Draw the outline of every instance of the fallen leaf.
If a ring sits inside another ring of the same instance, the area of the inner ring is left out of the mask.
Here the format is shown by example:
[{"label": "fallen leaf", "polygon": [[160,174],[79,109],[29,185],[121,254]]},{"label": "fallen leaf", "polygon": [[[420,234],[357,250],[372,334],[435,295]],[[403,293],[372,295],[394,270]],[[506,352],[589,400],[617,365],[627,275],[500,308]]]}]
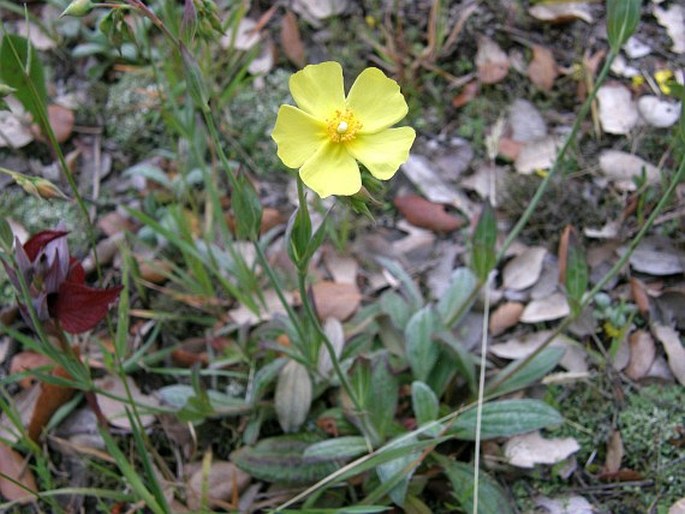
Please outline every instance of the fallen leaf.
[{"label": "fallen leaf", "polygon": [[464,106],[477,97],[480,89],[480,84],[476,79],[467,83],[462,89],[460,93],[453,97],[452,102],[452,106],[455,108],[459,108]]},{"label": "fallen leaf", "polygon": [[463,224],[462,220],[446,212],[444,205],[431,202],[420,196],[416,195],[408,195],[395,198],[394,205],[407,220],[413,225],[440,233],[444,233],[451,232],[461,227]]},{"label": "fallen leaf", "polygon": [[512,437],[504,445],[504,455],[510,464],[522,468],[532,468],[537,464],[555,464],[567,458],[580,449],[580,446],[574,438],[560,438],[546,439],[542,437],[539,431],[529,433]]},{"label": "fallen leaf", "polygon": [[549,49],[543,46],[534,44],[532,48],[533,54],[533,58],[528,67],[528,76],[533,84],[543,91],[550,91],[558,74],[558,70],[556,62],[552,53]]},{"label": "fallen leaf", "polygon": [[535,497],[535,504],[540,510],[544,509],[544,514],[596,514],[597,511],[594,508],[583,496],[569,496],[557,498],[550,498],[541,496]]},{"label": "fallen leaf", "polygon": [[518,323],[524,308],[523,303],[513,302],[506,302],[493,311],[490,316],[489,325],[489,330],[492,336],[496,336],[501,334]]},{"label": "fallen leaf", "polygon": [[644,330],[637,330],[631,334],[629,339],[630,349],[630,358],[627,366],[625,370],[626,375],[633,380],[638,380],[646,376],[652,365],[656,356],[656,350],[654,341],[650,333]]},{"label": "fallen leaf", "polygon": [[98,379],[94,381],[96,387],[107,392],[107,395],[100,393],[95,394],[102,413],[113,426],[130,431],[132,426],[126,411],[131,409],[131,405],[127,395],[127,387],[131,394],[132,401],[136,404],[139,414],[140,421],[145,428],[155,422],[155,415],[146,414],[147,407],[159,407],[159,402],[153,397],[142,393],[131,377],[126,376],[126,387],[119,376],[110,375]]},{"label": "fallen leaf", "polygon": [[680,116],[680,112],[681,108],[679,103],[668,101],[653,95],[644,95],[638,101],[638,110],[640,115],[648,125],[658,128],[666,128],[670,127],[676,123]]},{"label": "fallen leaf", "polygon": [[[345,343],[345,339],[344,330],[341,322],[335,318],[327,318],[323,325],[324,331],[334,350],[336,357],[340,357]],[[321,345],[319,356],[317,369],[319,374],[324,377],[328,376],[332,372],[334,368],[330,353],[326,345]]]},{"label": "fallen leaf", "polygon": [[616,135],[626,135],[636,126],[639,119],[639,115],[636,103],[633,101],[631,91],[623,85],[617,82],[610,82],[600,87],[597,93],[597,98],[599,110],[599,119],[603,132]]},{"label": "fallen leaf", "polygon": [[[259,315],[254,313],[244,305],[241,305],[236,308],[230,310],[228,313],[235,323],[242,325],[247,325],[251,326],[262,321],[267,321],[276,316],[287,314],[285,307],[282,304],[278,295],[272,288],[263,292],[265,308],[260,309]],[[293,294],[285,290],[284,297],[288,303],[292,305],[293,299]]]},{"label": "fallen leaf", "polygon": [[29,127],[22,123],[20,116],[12,112],[4,110],[0,110],[0,148],[8,147],[13,148],[21,148],[29,144],[34,140],[34,136]]},{"label": "fallen leaf", "polygon": [[685,496],[677,501],[669,507],[668,514],[685,514]]},{"label": "fallen leaf", "polygon": [[198,511],[203,505],[202,498],[203,490],[207,493],[207,506],[218,506],[217,502],[225,502],[239,499],[240,494],[250,483],[251,477],[232,463],[227,461],[212,461],[207,470],[201,466],[192,474],[188,481],[186,490],[188,507],[193,511]]},{"label": "fallen leaf", "polygon": [[[48,107],[48,117],[49,123],[54,133],[56,139],[58,143],[64,143],[70,138],[75,124],[75,117],[73,111],[66,107],[56,104],[50,104]],[[40,130],[36,125],[37,135],[41,140],[46,141],[47,139],[40,131]]]},{"label": "fallen leaf", "polygon": [[626,152],[615,150],[605,150],[600,154],[599,161],[600,168],[607,177],[616,183],[616,186],[622,190],[631,191],[637,189],[633,179],[641,176],[644,169],[645,178],[649,184],[659,183],[660,176],[658,168],[637,156]]},{"label": "fallen leaf", "polygon": [[58,44],[36,24],[29,22],[27,23],[23,20],[17,20],[17,34],[29,39],[33,47],[38,50],[42,51],[54,49]]},{"label": "fallen leaf", "polygon": [[483,163],[478,166],[473,174],[461,180],[460,184],[463,188],[475,191],[482,199],[489,199],[492,206],[496,207],[499,203],[497,199],[497,192],[503,187],[508,169],[501,166],[496,166],[490,163]]},{"label": "fallen leaf", "polygon": [[518,173],[526,175],[532,174],[538,170],[547,170],[554,164],[561,142],[558,136],[548,136],[544,138],[526,143],[521,150],[514,163],[514,167]]},{"label": "fallen leaf", "polygon": [[[71,387],[67,387],[44,382],[39,384],[39,394],[34,409],[27,427],[27,434],[34,442],[38,442],[45,427],[56,411],[63,405],[72,398],[75,391]],[[62,367],[57,367],[51,372],[54,377],[71,379],[71,377]]]},{"label": "fallen leaf", "polygon": [[535,284],[539,278],[542,271],[543,261],[548,251],[543,247],[538,246],[528,248],[519,255],[515,257],[506,264],[503,271],[503,286],[508,289],[521,290],[527,289]]},{"label": "fallen leaf", "polygon": [[0,496],[4,497],[7,501],[16,501],[21,504],[26,504],[35,501],[36,497],[30,493],[37,492],[37,485],[33,474],[27,460],[21,455],[0,441]]},{"label": "fallen leaf", "polygon": [[[521,337],[512,337],[505,342],[491,345],[489,352],[499,357],[514,360],[526,358],[538,349],[551,335],[551,331],[547,330],[540,331],[527,334]],[[557,335],[550,344],[551,347],[564,348],[565,352],[559,364],[568,371],[574,373],[586,373],[589,369],[586,352],[576,341],[569,337],[564,335]]]},{"label": "fallen leaf", "polygon": [[545,3],[538,3],[529,8],[529,14],[538,20],[555,23],[563,23],[579,19],[591,24],[594,20],[587,2],[577,1],[556,1],[553,3],[549,2]]},{"label": "fallen leaf", "polygon": [[249,50],[259,42],[261,38],[256,21],[250,18],[245,17],[241,18],[236,32],[234,33],[232,26],[228,28],[225,34],[220,40],[220,46],[224,49],[233,49],[245,51]]},{"label": "fallen leaf", "polygon": [[332,277],[334,282],[339,283],[352,284],[357,285],[357,277],[359,270],[359,264],[357,260],[350,256],[343,256],[334,251],[330,248],[326,248],[323,254],[323,260],[327,269]]},{"label": "fallen leaf", "polygon": [[669,8],[665,9],[658,6],[654,6],[654,15],[660,25],[666,28],[666,30],[673,43],[671,50],[675,53],[680,54],[685,53],[685,7],[674,2]]},{"label": "fallen leaf", "polygon": [[635,36],[631,36],[622,48],[626,55],[631,59],[638,59],[647,56],[651,51],[651,47],[643,42]]},{"label": "fallen leaf", "polygon": [[624,449],[620,432],[618,430],[614,430],[611,435],[607,444],[607,449],[603,471],[603,473],[612,474],[618,472],[621,467],[621,463],[624,455]]},{"label": "fallen leaf", "polygon": [[534,300],[527,304],[521,316],[520,321],[524,323],[537,323],[545,321],[550,321],[562,318],[566,316],[570,313],[570,309],[564,294],[560,293],[553,293],[552,295],[538,300]]},{"label": "fallen leaf", "polygon": [[511,161],[515,161],[518,157],[522,149],[525,145],[525,143],[520,142],[506,136],[499,139],[497,151],[497,155],[503,159]]},{"label": "fallen leaf", "polygon": [[[32,370],[41,367],[54,367],[54,361],[45,355],[30,351],[23,351],[14,355],[10,364],[10,373],[13,374]],[[20,386],[25,389],[29,387],[33,384],[35,379],[29,376],[22,379],[19,383]]]},{"label": "fallen leaf", "polygon": [[539,110],[535,107],[533,103],[524,99],[515,99],[509,110],[509,116],[508,120],[512,130],[511,139],[517,142],[524,143],[535,141],[545,138],[548,134],[547,125]]},{"label": "fallen leaf", "polygon": [[631,296],[641,314],[647,319],[650,311],[650,307],[649,296],[647,292],[647,289],[644,283],[635,277],[630,277],[630,284]]},{"label": "fallen leaf", "polygon": [[114,210],[102,216],[100,216],[97,222],[97,227],[107,236],[111,236],[124,231],[135,231],[135,223],[129,218],[125,216],[117,210]]},{"label": "fallen leaf", "polygon": [[670,326],[663,325],[657,322],[653,322],[650,328],[657,339],[661,342],[668,357],[668,364],[673,374],[681,385],[685,385],[685,348],[682,343],[678,332]]},{"label": "fallen leaf", "polygon": [[[629,261],[632,268],[636,271],[652,275],[659,276],[674,275],[682,273],[685,269],[683,264],[685,261],[685,252],[674,247],[670,240],[657,236],[650,236],[642,240],[630,257]],[[618,250],[619,254],[623,255],[626,250],[624,246]]]},{"label": "fallen leaf", "polygon": [[485,36],[481,36],[478,40],[478,50],[475,58],[475,62],[478,72],[478,76],[481,83],[488,84],[493,84],[501,81],[507,76],[509,69],[509,59],[507,55],[499,46],[495,41]]},{"label": "fallen leaf", "polygon": [[317,313],[320,319],[324,320],[331,317],[343,321],[350,317],[358,308],[362,298],[357,286],[353,284],[338,283],[324,280],[314,284],[311,289]]},{"label": "fallen leaf", "polygon": [[293,10],[299,14],[304,16],[311,21],[319,21],[345,12],[348,6],[350,0],[295,0],[292,6]]},{"label": "fallen leaf", "polygon": [[287,10],[281,21],[281,30],[280,34],[281,48],[288,59],[299,68],[303,68],[306,64],[305,57],[305,50],[300,33],[296,17],[291,11]]}]

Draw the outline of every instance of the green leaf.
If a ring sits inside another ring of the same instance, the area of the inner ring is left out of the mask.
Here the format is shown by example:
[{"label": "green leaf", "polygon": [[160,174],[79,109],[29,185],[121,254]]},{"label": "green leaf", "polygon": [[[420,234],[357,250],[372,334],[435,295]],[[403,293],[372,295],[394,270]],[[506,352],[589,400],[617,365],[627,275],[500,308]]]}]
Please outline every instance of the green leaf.
[{"label": "green leaf", "polygon": [[[433,458],[442,466],[452,485],[454,495],[467,514],[473,514],[474,472],[472,465],[462,462],[452,460],[439,454],[433,454]],[[508,498],[497,482],[484,472],[479,471],[478,513],[483,514],[514,514]]]},{"label": "green leaf", "polygon": [[32,114],[35,121],[40,124],[46,111],[47,97],[43,68],[37,53],[34,48],[30,46],[26,38],[11,34],[5,34],[0,45],[0,77],[5,84],[16,89],[15,95],[25,108]]},{"label": "green leaf", "polygon": [[390,368],[387,352],[383,352],[374,356],[371,367],[370,389],[366,394],[366,399],[365,403],[370,419],[380,438],[384,440],[386,435],[393,423],[397,407],[399,385],[397,378]]},{"label": "green leaf", "polygon": [[460,267],[453,271],[448,288],[440,297],[437,303],[437,311],[445,325],[449,328],[457,324],[470,309],[476,298],[474,292],[478,286],[478,280],[472,271],[468,268],[464,267]]},{"label": "green leaf", "polygon": [[240,175],[236,181],[236,186],[232,192],[231,199],[231,203],[235,217],[236,234],[239,239],[243,239],[251,241],[256,241],[259,237],[261,225],[262,213],[262,208],[260,200],[252,184],[246,179],[244,175]]},{"label": "green leaf", "polygon": [[3,217],[0,220],[0,245],[2,245],[3,250],[9,253],[12,248],[14,240],[14,235],[8,221]]},{"label": "green leaf", "polygon": [[[399,506],[403,506],[409,482],[415,470],[419,458],[422,453],[418,450],[413,450],[400,457],[381,464],[376,469],[377,474],[382,484],[392,482],[392,487],[387,493],[395,504]],[[414,435],[410,437],[405,437],[399,442],[390,442],[385,448],[389,449],[394,448],[402,448],[410,446],[418,441]]]},{"label": "green leaf", "polygon": [[305,461],[314,460],[312,461],[323,460],[345,460],[365,454],[368,450],[365,438],[360,436],[343,436],[318,442],[311,445],[304,451],[303,456]]},{"label": "green leaf", "polygon": [[618,53],[620,49],[634,32],[640,20],[641,0],[607,0],[607,35],[611,48],[614,53]]},{"label": "green leaf", "polygon": [[410,307],[404,299],[397,292],[390,290],[382,294],[379,301],[381,311],[389,317],[394,326],[400,330],[404,330],[406,326],[407,322],[411,315]]},{"label": "green leaf", "polygon": [[490,272],[494,268],[496,261],[496,254],[495,249],[497,230],[495,215],[489,201],[486,201],[473,234],[471,266],[477,278],[482,282],[486,281]]},{"label": "green leaf", "polygon": [[456,358],[455,365],[462,376],[466,381],[470,391],[476,393],[476,368],[473,356],[455,336],[450,332],[445,330],[436,335],[440,341],[444,342],[447,347],[451,350]]},{"label": "green leaf", "polygon": [[309,484],[315,482],[336,471],[339,467],[339,463],[335,459],[319,458],[321,459],[304,458],[304,453],[312,444],[321,441],[317,435],[309,434],[303,434],[289,435],[263,439],[253,447],[242,447],[231,454],[231,460],[240,468],[259,480],[296,485]]},{"label": "green leaf", "polygon": [[[496,375],[491,382],[497,384],[494,388],[490,385],[486,386],[486,395],[497,394],[502,394],[520,389],[528,386],[540,379],[553,369],[561,360],[566,350],[560,347],[548,347],[543,350],[531,360],[519,369],[517,369],[522,360],[513,361]],[[500,377],[505,377],[501,382]]]},{"label": "green leaf", "polygon": [[436,318],[430,306],[426,306],[414,314],[410,319],[405,329],[405,348],[407,360],[410,365],[415,379],[426,382],[438,358],[440,349],[439,345],[433,340],[433,334],[436,328]]},{"label": "green leaf", "polygon": [[400,291],[408,302],[412,311],[415,311],[423,307],[425,302],[423,297],[420,291],[408,273],[404,270],[400,264],[393,260],[382,257],[378,257],[377,260],[382,266],[402,283],[402,287]]},{"label": "green leaf", "polygon": [[[483,440],[501,437],[509,437],[562,423],[563,419],[556,409],[541,401],[529,399],[503,400],[486,403],[482,407],[481,430],[481,436]],[[458,416],[449,433],[460,439],[467,440],[475,440],[476,434],[476,426],[477,410],[475,406]]]},{"label": "green leaf", "polygon": [[568,244],[566,268],[565,286],[568,299],[574,315],[576,316],[580,314],[580,307],[589,282],[589,272],[585,256],[584,250],[571,232]]},{"label": "green leaf", "polygon": [[308,263],[307,256],[309,245],[312,238],[312,226],[302,182],[298,178],[298,191],[299,205],[297,209],[290,219],[287,225],[285,238],[288,244],[287,249],[291,261],[299,268],[305,267]]},{"label": "green leaf", "polygon": [[[411,386],[412,400],[412,407],[418,426],[437,420],[439,410],[439,402],[437,397],[431,388],[426,384],[420,381],[414,381]],[[440,428],[436,425],[436,429]]]}]

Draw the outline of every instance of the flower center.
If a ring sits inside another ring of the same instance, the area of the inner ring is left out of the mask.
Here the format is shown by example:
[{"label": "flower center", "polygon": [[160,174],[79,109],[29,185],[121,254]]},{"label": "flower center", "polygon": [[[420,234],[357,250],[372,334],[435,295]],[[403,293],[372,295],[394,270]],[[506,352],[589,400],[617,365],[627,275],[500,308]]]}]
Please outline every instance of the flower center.
[{"label": "flower center", "polygon": [[330,140],[337,143],[350,141],[354,139],[359,131],[362,127],[361,123],[349,108],[344,110],[336,110],[330,118],[326,119],[327,133]]}]

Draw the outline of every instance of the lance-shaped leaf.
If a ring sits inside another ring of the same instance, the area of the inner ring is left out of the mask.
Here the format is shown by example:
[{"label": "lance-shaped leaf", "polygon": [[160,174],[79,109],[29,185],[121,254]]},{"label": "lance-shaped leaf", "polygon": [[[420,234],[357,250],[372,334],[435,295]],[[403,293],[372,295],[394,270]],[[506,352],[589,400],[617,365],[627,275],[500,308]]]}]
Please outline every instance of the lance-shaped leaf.
[{"label": "lance-shaped leaf", "polygon": [[436,330],[436,324],[437,320],[430,306],[427,306],[417,312],[412,316],[407,325],[405,331],[405,349],[407,359],[411,367],[415,379],[426,382],[438,358],[440,349],[439,345],[433,340],[433,335]]},{"label": "lance-shaped leaf", "polygon": [[15,95],[25,108],[32,114],[35,121],[40,123],[46,111],[47,93],[42,65],[37,53],[26,38],[11,34],[5,34],[0,45],[0,77],[4,83],[16,90]]},{"label": "lance-shaped leaf", "polygon": [[614,53],[618,53],[620,47],[624,45],[635,30],[640,19],[641,0],[607,0],[607,35],[611,48]]},{"label": "lance-shaped leaf", "polygon": [[290,360],[280,371],[274,397],[275,407],[279,422],[284,432],[296,432],[304,422],[310,409],[312,398],[312,384],[307,369],[297,361]]},{"label": "lance-shaped leaf", "polygon": [[471,267],[479,280],[485,282],[490,272],[494,268],[496,261],[496,255],[495,248],[497,232],[496,221],[494,211],[489,202],[486,201],[480,216],[473,235],[472,244]]},{"label": "lance-shaped leaf", "polygon": [[565,287],[568,302],[574,316],[580,315],[581,304],[589,282],[589,273],[584,250],[578,239],[575,229],[570,225],[565,228],[559,246],[559,280]]}]

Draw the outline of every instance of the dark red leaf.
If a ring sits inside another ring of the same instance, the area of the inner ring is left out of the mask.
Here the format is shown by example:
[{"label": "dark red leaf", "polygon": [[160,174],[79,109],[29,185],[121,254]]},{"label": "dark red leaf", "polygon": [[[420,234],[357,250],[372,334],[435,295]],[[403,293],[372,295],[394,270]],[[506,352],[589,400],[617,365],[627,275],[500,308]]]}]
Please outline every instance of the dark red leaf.
[{"label": "dark red leaf", "polygon": [[67,235],[68,231],[52,230],[45,230],[47,231],[42,231],[32,236],[23,246],[25,252],[30,260],[33,262],[41,250],[49,243],[54,240]]},{"label": "dark red leaf", "polygon": [[67,281],[61,285],[57,294],[50,297],[49,301],[50,315],[58,320],[66,332],[73,334],[84,332],[96,326],[106,315],[109,305],[116,300],[122,288],[121,286],[105,289],[92,288],[79,283]]}]

